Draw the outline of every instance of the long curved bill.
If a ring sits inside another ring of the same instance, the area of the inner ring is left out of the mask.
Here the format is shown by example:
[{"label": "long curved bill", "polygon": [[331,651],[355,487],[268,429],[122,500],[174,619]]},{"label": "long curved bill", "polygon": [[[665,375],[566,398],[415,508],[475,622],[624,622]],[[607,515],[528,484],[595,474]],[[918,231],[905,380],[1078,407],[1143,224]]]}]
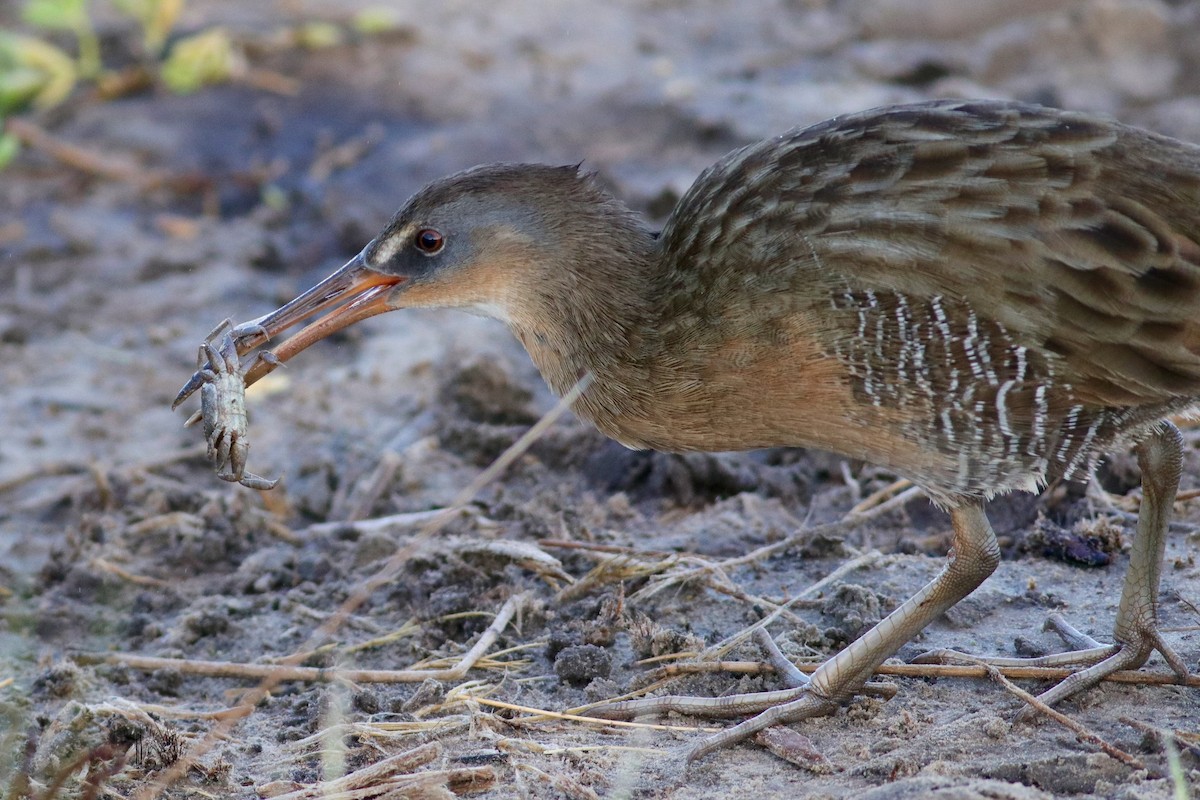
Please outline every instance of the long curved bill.
[{"label": "long curved bill", "polygon": [[[289,328],[329,308],[334,309],[272,350],[261,352],[243,375],[247,387],[314,343],[354,323],[390,310],[386,302],[389,288],[403,281],[403,277],[381,273],[367,266],[362,252],[324,280],[278,309],[256,319],[237,325],[231,332],[239,357],[243,356]],[[203,385],[202,370],[212,366],[206,363],[184,385],[172,403],[173,410]]]}]

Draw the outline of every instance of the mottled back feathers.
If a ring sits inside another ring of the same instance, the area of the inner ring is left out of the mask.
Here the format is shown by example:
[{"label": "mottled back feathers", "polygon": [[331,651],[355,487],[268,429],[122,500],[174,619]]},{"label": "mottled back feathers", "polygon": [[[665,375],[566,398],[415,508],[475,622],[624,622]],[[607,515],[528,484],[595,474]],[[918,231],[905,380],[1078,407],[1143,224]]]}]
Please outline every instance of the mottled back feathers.
[{"label": "mottled back feathers", "polygon": [[[938,102],[845,116],[741,149],[707,170],[683,198],[663,233],[668,276],[702,307],[700,318],[720,319],[724,296],[703,289],[739,281],[792,301],[785,313],[811,315],[827,356],[844,361],[857,403],[902,411],[904,435],[955,457],[953,468],[918,466],[911,474],[945,494],[981,494],[1043,482],[1048,473],[1084,474],[1103,450],[1200,397],[1200,148],[1089,116],[1009,103]],[[662,328],[699,347],[723,331],[665,319]],[[774,311],[763,310],[768,328]]]}]

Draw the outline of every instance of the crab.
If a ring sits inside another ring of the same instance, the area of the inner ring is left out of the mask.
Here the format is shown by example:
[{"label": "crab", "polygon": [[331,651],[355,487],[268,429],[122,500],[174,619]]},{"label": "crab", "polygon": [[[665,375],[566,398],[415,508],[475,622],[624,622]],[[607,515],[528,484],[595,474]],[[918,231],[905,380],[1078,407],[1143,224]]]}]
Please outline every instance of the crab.
[{"label": "crab", "polygon": [[197,373],[203,382],[200,386],[201,410],[199,414],[207,444],[207,456],[217,467],[217,476],[225,481],[236,482],[251,489],[270,490],[277,484],[278,479],[270,480],[246,471],[245,466],[249,448],[247,433],[248,421],[245,406],[245,385],[243,369],[235,340],[235,334],[244,334],[240,326],[236,329],[228,318],[215,328],[200,346],[197,363]]}]

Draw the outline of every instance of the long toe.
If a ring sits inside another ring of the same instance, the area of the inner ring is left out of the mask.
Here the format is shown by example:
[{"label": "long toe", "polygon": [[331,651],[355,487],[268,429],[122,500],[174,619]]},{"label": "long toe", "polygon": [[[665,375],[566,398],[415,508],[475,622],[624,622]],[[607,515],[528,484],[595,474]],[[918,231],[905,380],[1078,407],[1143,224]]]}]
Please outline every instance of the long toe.
[{"label": "long toe", "polygon": [[1039,699],[1047,704],[1052,705],[1077,693],[1096,685],[1115,672],[1140,668],[1154,651],[1158,651],[1183,683],[1191,676],[1185,663],[1163,639],[1156,629],[1144,632],[1139,641],[1114,646],[1112,655],[1073,674],[1040,695]]},{"label": "long toe", "polygon": [[805,686],[781,690],[714,697],[701,697],[672,695],[616,702],[589,709],[587,714],[596,718],[626,720],[648,716],[661,716],[672,712],[703,718],[729,718],[759,713],[774,707],[792,702],[805,693]]},{"label": "long toe", "polygon": [[804,691],[800,697],[788,703],[773,706],[739,724],[704,739],[697,743],[689,753],[688,760],[695,761],[718,749],[745,741],[761,731],[774,726],[795,722],[810,718],[829,715],[838,709],[837,703],[821,697],[810,691]]}]

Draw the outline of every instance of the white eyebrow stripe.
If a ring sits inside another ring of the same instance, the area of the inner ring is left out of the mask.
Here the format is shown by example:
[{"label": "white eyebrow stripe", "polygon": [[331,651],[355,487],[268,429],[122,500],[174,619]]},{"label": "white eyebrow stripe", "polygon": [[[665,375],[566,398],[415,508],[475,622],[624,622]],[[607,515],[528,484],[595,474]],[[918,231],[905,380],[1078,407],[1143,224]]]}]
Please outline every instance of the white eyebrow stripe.
[{"label": "white eyebrow stripe", "polygon": [[408,226],[387,236],[379,242],[371,256],[371,260],[377,265],[390,261],[411,238],[412,234],[412,226]]}]

